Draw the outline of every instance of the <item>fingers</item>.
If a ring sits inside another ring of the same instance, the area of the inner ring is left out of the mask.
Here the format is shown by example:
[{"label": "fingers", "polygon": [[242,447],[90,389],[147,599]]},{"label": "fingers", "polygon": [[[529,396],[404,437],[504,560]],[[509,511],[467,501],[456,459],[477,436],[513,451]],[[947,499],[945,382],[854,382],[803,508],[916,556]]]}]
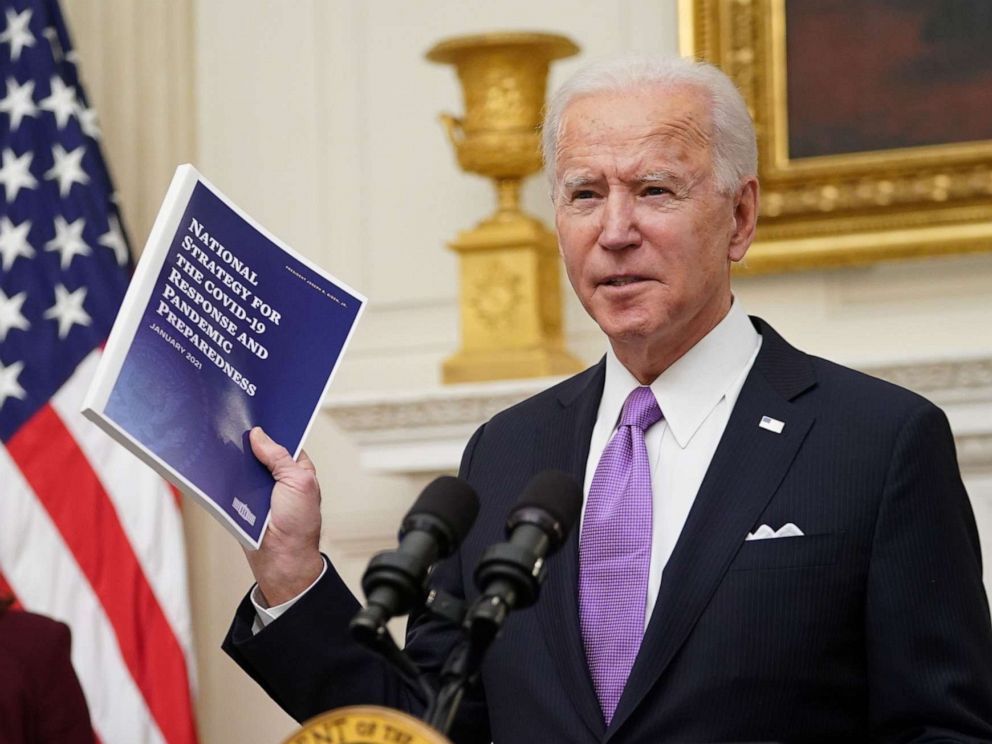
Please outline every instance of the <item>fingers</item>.
[{"label": "fingers", "polygon": [[261,592],[271,604],[277,604],[296,596],[310,585],[323,569],[323,560],[318,552],[321,522],[320,509],[320,490],[313,464],[303,452],[298,463],[286,449],[271,438],[259,427],[254,427],[248,434],[254,456],[270,470],[275,481],[272,491],[270,519],[266,533],[259,550],[245,552]]},{"label": "fingers", "polygon": [[303,468],[315,474],[316,469],[314,464],[311,459],[305,451],[301,451],[297,463]]}]

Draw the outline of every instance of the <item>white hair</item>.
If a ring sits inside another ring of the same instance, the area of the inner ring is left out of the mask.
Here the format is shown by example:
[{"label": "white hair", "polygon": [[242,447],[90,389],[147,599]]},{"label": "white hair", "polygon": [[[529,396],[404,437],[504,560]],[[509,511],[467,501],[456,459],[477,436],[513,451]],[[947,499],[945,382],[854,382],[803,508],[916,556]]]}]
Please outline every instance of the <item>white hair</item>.
[{"label": "white hair", "polygon": [[727,75],[711,64],[680,57],[625,56],[591,64],[580,70],[560,86],[550,101],[543,125],[542,148],[545,167],[554,193],[556,189],[556,159],[557,147],[563,125],[563,114],[568,105],[578,98],[599,93],[620,93],[649,88],[693,87],[704,93],[710,100],[714,175],[719,189],[726,194],[736,191],[746,178],[757,175],[757,149],[753,123],[742,95]]}]

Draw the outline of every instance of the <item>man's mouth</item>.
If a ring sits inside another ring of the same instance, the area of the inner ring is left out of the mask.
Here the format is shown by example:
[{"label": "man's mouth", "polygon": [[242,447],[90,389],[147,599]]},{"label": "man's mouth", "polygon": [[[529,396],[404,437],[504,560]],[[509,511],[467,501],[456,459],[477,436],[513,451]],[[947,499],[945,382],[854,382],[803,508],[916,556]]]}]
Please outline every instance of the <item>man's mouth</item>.
[{"label": "man's mouth", "polygon": [[644,281],[645,277],[635,276],[629,276],[625,275],[623,276],[616,276],[607,278],[607,279],[600,283],[608,286],[619,287],[628,285],[639,282]]}]

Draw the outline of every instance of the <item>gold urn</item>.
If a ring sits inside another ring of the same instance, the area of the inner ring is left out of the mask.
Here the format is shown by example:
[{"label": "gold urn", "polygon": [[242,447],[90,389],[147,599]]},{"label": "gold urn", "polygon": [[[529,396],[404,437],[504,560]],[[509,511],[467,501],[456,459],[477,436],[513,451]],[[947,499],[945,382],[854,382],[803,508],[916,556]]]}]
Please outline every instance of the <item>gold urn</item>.
[{"label": "gold urn", "polygon": [[443,363],[442,376],[447,383],[567,374],[582,368],[581,362],[565,351],[562,332],[559,260],[555,236],[540,221],[520,210],[520,190],[523,179],[541,169],[540,138],[549,62],[578,53],[578,47],[564,36],[539,33],[493,33],[448,39],[439,43],[427,52],[428,60],[455,65],[463,91],[466,113],[461,119],[446,113],[440,116],[462,169],[494,179],[498,203],[495,213],[468,231],[461,232],[449,246],[460,256],[461,349]]}]

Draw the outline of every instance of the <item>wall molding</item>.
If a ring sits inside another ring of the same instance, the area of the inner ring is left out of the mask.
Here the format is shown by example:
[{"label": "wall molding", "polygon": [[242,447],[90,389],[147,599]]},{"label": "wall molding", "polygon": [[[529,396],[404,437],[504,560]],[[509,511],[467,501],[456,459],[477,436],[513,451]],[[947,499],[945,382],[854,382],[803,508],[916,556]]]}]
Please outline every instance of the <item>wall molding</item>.
[{"label": "wall molding", "polygon": [[453,471],[457,469],[465,443],[475,429],[498,412],[539,392],[563,378],[540,378],[489,383],[471,383],[412,391],[350,394],[332,397],[325,406],[333,421],[350,435],[359,448],[361,465],[372,472],[407,475]]},{"label": "wall molding", "polygon": [[955,436],[958,458],[961,468],[966,474],[978,470],[992,470],[992,434],[986,433]]},{"label": "wall molding", "polygon": [[946,412],[954,432],[959,462],[964,473],[986,470],[992,470],[992,358],[973,358],[947,361],[892,365],[867,369],[869,373],[920,393],[934,402]]},{"label": "wall molding", "polygon": [[935,394],[943,400],[976,398],[984,395],[992,398],[992,358],[975,358],[961,360],[891,365],[875,367],[864,370],[868,373],[920,393],[933,399]]},{"label": "wall molding", "polygon": [[[465,441],[477,427],[496,413],[552,385],[561,377],[439,387],[417,391],[360,393],[332,397],[324,407],[332,420],[353,438],[359,448],[361,465],[372,472],[411,475],[456,470]],[[900,363],[864,368],[865,372],[918,392],[944,409],[952,425],[963,471],[992,469],[992,357]]]}]

